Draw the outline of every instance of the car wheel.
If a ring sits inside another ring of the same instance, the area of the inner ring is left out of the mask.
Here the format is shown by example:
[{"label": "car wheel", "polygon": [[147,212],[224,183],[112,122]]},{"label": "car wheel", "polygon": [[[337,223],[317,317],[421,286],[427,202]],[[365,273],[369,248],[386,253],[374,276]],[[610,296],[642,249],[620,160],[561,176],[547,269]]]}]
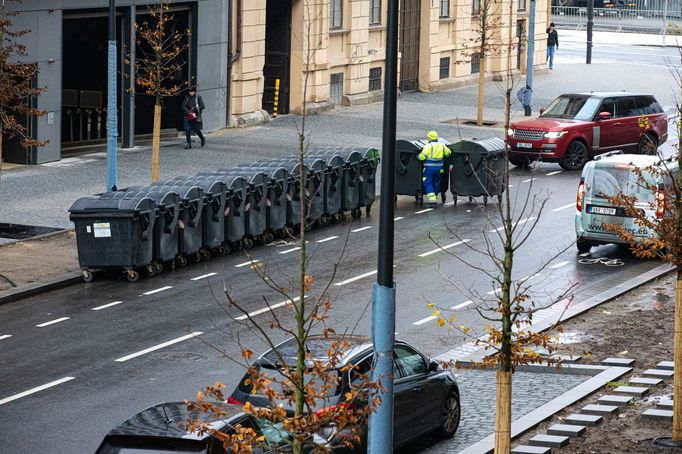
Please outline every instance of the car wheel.
[{"label": "car wheel", "polygon": [[576,245],[579,252],[580,253],[585,253],[590,251],[592,247],[592,246],[588,241],[584,240],[577,240]]},{"label": "car wheel", "polygon": [[457,430],[460,422],[461,412],[460,401],[458,393],[453,390],[448,395],[443,406],[439,420],[439,425],[437,431],[437,435],[441,438],[445,439],[452,438]]},{"label": "car wheel", "polygon": [[588,153],[585,144],[576,140],[570,143],[562,159],[559,163],[562,168],[566,170],[580,170],[588,162]]},{"label": "car wheel", "polygon": [[653,134],[647,133],[642,136],[637,147],[637,154],[646,155],[655,155],[657,151],[658,147],[658,140]]},{"label": "car wheel", "polygon": [[528,158],[522,157],[509,157],[509,161],[512,165],[525,169],[529,167],[530,165],[530,161]]}]

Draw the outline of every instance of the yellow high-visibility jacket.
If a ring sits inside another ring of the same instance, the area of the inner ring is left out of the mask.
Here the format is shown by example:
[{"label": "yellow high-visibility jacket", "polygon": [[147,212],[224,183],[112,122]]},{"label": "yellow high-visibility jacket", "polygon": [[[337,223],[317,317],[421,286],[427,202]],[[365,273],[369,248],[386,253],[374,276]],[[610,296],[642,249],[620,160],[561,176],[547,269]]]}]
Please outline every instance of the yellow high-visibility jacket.
[{"label": "yellow high-visibility jacket", "polygon": [[425,164],[427,166],[434,165],[442,166],[444,157],[449,157],[451,154],[451,150],[447,146],[442,143],[434,141],[435,142],[430,142],[425,145],[418,156],[419,161],[426,161]]}]

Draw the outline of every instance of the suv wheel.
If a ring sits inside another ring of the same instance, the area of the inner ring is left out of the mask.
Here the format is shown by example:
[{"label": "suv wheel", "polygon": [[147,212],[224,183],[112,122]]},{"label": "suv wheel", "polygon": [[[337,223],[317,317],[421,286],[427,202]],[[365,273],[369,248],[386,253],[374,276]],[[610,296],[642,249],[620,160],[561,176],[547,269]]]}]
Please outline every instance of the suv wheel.
[{"label": "suv wheel", "polygon": [[454,390],[452,390],[445,401],[439,419],[439,425],[437,429],[437,435],[441,438],[448,439],[453,437],[460,423],[461,412],[459,394]]},{"label": "suv wheel", "polygon": [[588,156],[587,147],[582,142],[575,140],[569,144],[564,155],[559,164],[564,170],[580,170],[588,162]]},{"label": "suv wheel", "polygon": [[592,246],[588,241],[584,240],[577,240],[576,245],[579,253],[585,253],[590,251],[592,247]]},{"label": "suv wheel", "polygon": [[511,164],[517,167],[519,167],[525,169],[529,167],[530,165],[530,161],[528,158],[524,157],[509,157],[508,159]]},{"label": "suv wheel", "polygon": [[657,151],[658,147],[658,140],[654,135],[650,133],[645,133],[641,138],[637,147],[637,154],[648,155],[655,155]]}]

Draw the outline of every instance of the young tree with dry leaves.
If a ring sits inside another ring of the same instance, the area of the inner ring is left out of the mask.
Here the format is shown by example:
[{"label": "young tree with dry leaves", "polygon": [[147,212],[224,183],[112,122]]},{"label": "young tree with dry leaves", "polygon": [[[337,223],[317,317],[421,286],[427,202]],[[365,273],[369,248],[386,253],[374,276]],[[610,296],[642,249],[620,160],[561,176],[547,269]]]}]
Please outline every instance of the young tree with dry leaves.
[{"label": "young tree with dry leaves", "polygon": [[188,85],[188,81],[177,83],[177,76],[186,64],[183,56],[189,45],[190,30],[179,30],[172,14],[170,1],[166,0],[160,4],[148,6],[149,18],[140,23],[135,23],[137,52],[135,60],[135,74],[136,93],[144,95],[153,96],[155,100],[153,123],[152,146],[152,183],[159,179],[159,158],[161,123],[161,116],[164,98],[175,96],[179,95]]}]

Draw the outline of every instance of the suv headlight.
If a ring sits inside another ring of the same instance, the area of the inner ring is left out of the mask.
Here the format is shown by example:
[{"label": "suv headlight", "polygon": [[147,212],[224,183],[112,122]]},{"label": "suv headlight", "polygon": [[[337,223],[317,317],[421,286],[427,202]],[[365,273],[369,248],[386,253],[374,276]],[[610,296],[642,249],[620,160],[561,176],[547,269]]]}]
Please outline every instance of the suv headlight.
[{"label": "suv headlight", "polygon": [[567,132],[568,131],[549,131],[551,132],[546,132],[544,135],[545,138],[550,139],[558,139],[564,136]]},{"label": "suv headlight", "polygon": [[514,129],[510,128],[507,131],[508,136],[511,137],[514,135]]}]

